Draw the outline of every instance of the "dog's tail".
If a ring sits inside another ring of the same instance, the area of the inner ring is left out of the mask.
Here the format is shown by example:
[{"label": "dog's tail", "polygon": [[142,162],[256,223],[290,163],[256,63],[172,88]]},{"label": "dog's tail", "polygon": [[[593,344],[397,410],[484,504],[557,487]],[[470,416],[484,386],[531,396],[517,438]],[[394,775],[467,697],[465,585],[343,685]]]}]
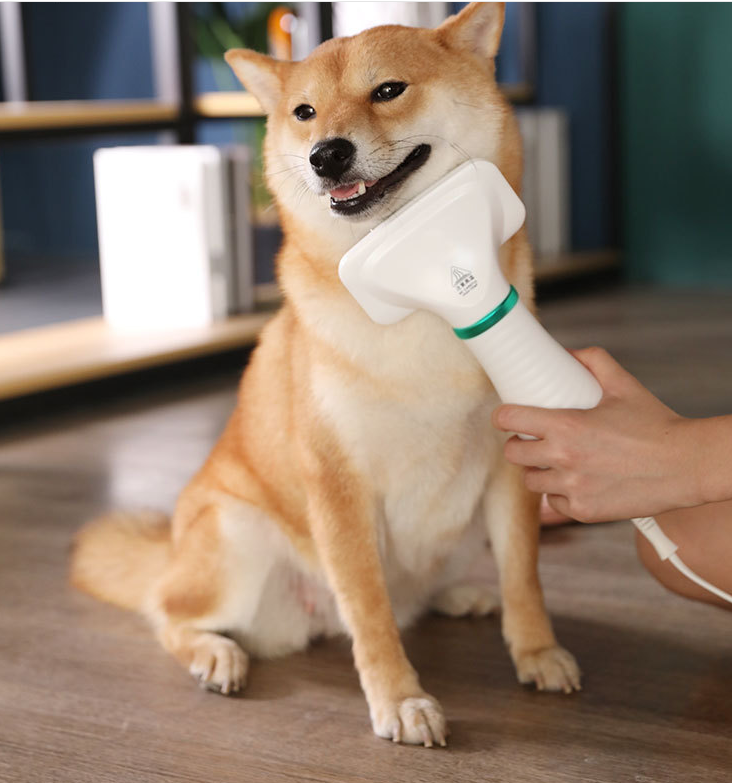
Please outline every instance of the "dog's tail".
[{"label": "dog's tail", "polygon": [[75,536],[71,555],[70,580],[73,586],[99,599],[127,609],[142,610],[155,580],[162,572],[170,557],[171,543],[170,519],[163,513],[146,511],[134,514],[119,512],[110,513],[85,525]]}]

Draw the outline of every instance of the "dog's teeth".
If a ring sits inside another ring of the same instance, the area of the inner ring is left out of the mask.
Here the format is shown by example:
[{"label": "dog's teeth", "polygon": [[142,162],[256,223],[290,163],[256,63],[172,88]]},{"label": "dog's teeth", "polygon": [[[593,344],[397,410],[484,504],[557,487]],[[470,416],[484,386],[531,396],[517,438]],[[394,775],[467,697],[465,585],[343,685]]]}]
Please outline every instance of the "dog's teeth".
[{"label": "dog's teeth", "polygon": [[366,192],[366,188],[365,183],[363,180],[358,183],[358,196],[362,195]]}]

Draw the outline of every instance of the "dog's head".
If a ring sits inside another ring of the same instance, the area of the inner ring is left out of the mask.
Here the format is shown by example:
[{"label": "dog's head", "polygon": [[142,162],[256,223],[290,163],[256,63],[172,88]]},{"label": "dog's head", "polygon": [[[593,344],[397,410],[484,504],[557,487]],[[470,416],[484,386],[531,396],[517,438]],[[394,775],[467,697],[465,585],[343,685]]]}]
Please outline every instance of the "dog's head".
[{"label": "dog's head", "polygon": [[245,87],[256,96],[269,116],[265,149],[265,177],[282,210],[291,218],[328,233],[342,233],[352,243],[392,212],[467,158],[489,159],[501,166],[506,156],[518,157],[507,148],[509,109],[495,83],[494,64],[503,24],[504,8],[502,3],[474,3],[434,30],[390,26],[374,28],[353,37],[328,40],[302,62],[281,62],[248,50],[230,50],[225,57]]}]

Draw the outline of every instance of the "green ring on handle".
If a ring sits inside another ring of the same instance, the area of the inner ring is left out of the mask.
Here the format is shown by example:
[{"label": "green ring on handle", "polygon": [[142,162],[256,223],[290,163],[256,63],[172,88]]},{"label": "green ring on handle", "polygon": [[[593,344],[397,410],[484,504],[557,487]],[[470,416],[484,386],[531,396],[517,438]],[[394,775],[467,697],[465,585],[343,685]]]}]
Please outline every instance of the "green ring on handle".
[{"label": "green ring on handle", "polygon": [[461,339],[465,340],[473,338],[485,332],[505,317],[514,307],[520,298],[516,290],[511,284],[509,292],[505,299],[485,316],[470,326],[461,328],[454,328],[455,334]]}]

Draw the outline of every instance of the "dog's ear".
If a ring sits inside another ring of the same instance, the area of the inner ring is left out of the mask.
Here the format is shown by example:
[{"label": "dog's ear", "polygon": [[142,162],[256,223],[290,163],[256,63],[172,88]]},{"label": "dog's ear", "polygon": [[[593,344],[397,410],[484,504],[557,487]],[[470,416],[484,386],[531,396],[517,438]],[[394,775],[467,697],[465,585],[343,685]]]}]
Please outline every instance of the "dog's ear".
[{"label": "dog's ear", "polygon": [[492,59],[497,54],[504,22],[505,8],[505,3],[499,2],[472,2],[457,15],[448,18],[436,31],[442,42],[448,47],[467,50],[482,59]]},{"label": "dog's ear", "polygon": [[292,64],[289,62],[276,60],[266,55],[247,49],[232,49],[225,53],[224,58],[244,86],[248,90],[258,99],[264,110],[268,114],[272,112],[279,102],[282,92],[282,85],[288,71]]}]

